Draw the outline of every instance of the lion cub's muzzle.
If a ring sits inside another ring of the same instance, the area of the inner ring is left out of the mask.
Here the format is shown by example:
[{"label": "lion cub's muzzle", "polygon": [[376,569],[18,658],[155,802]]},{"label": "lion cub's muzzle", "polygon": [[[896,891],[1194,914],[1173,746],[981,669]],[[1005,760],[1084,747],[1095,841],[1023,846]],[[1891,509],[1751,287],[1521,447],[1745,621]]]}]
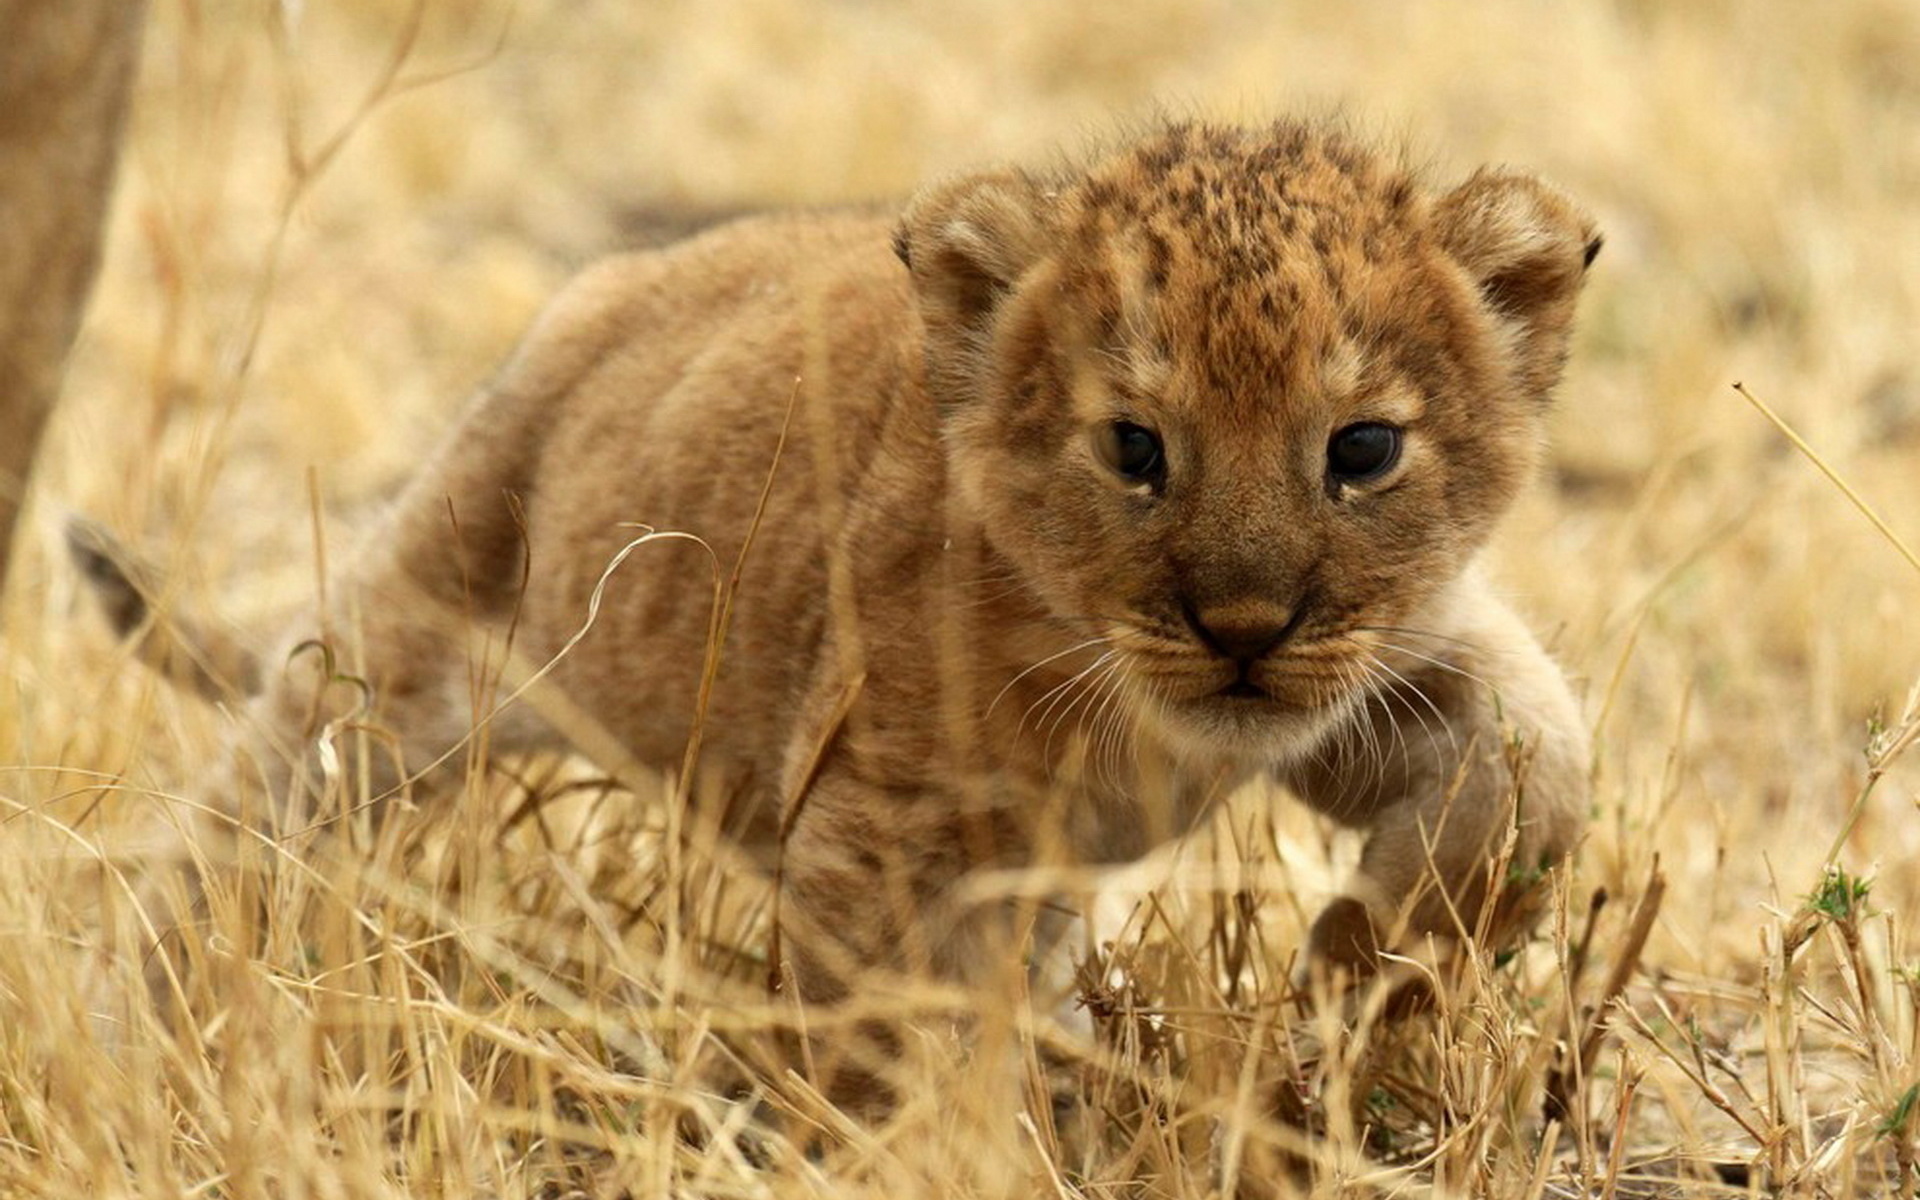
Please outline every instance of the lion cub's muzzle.
[{"label": "lion cub's muzzle", "polygon": [[1183,599],[1181,612],[1201,645],[1218,657],[1232,674],[1216,692],[1222,697],[1253,700],[1270,697],[1269,689],[1257,677],[1263,660],[1284,646],[1298,630],[1306,608],[1303,604],[1289,608],[1257,597],[1201,608]]}]

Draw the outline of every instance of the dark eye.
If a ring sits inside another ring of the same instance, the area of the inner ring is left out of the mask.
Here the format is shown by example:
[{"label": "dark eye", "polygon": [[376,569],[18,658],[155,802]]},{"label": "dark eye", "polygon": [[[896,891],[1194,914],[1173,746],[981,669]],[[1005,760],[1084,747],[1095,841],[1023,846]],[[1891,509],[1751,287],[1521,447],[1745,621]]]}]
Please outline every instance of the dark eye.
[{"label": "dark eye", "polygon": [[1164,469],[1162,446],[1157,435],[1144,427],[1125,421],[1116,421],[1103,426],[1095,433],[1094,443],[1097,454],[1108,467],[1129,480],[1151,483],[1160,478]]},{"label": "dark eye", "polygon": [[1328,474],[1336,481],[1349,483],[1365,482],[1382,476],[1396,464],[1401,450],[1401,430],[1393,426],[1375,422],[1363,422],[1347,426],[1334,433],[1327,443]]}]

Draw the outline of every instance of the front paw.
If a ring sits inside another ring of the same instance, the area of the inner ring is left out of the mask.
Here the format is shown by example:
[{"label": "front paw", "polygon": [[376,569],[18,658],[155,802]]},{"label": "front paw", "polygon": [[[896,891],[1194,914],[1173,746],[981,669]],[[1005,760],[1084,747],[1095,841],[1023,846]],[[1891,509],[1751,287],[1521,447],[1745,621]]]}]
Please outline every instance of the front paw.
[{"label": "front paw", "polygon": [[1380,947],[1374,920],[1364,902],[1353,896],[1341,896],[1330,901],[1317,916],[1309,933],[1307,966],[1317,963],[1358,973],[1370,971],[1377,961]]}]

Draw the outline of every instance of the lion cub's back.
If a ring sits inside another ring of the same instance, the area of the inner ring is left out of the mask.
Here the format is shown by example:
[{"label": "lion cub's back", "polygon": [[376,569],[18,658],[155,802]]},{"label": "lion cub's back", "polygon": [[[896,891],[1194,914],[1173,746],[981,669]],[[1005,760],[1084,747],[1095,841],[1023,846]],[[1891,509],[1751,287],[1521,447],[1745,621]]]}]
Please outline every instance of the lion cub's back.
[{"label": "lion cub's back", "polygon": [[[529,629],[551,653],[579,626],[607,564],[646,527],[696,535],[712,552],[685,540],[659,540],[638,549],[609,579],[597,625],[564,665],[559,681],[643,757],[673,762],[684,742],[707,640],[715,568],[731,570],[774,462],[784,413],[810,355],[810,331],[824,330],[837,360],[861,311],[884,325],[907,312],[904,275],[889,249],[891,221],[863,213],[757,217],[723,226],[665,250],[615,259],[588,272],[559,300],[529,341],[547,337],[572,347],[571,383],[547,400],[533,432],[543,444],[532,479],[529,529],[535,580],[525,606]],[[747,561],[709,724],[709,756],[772,766],[813,663],[824,618],[825,579],[807,414],[801,413],[780,460],[765,522]],[[856,380],[833,398],[858,407],[869,386]]]}]

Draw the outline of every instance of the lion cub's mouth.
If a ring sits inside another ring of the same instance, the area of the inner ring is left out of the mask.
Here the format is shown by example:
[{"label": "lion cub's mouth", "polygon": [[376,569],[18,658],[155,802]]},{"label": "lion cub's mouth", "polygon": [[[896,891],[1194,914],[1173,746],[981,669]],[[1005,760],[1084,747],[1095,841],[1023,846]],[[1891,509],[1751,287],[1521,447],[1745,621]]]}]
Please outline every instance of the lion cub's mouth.
[{"label": "lion cub's mouth", "polygon": [[1270,692],[1244,678],[1238,680],[1214,693],[1217,696],[1231,699],[1252,700],[1270,700],[1274,698]]}]

